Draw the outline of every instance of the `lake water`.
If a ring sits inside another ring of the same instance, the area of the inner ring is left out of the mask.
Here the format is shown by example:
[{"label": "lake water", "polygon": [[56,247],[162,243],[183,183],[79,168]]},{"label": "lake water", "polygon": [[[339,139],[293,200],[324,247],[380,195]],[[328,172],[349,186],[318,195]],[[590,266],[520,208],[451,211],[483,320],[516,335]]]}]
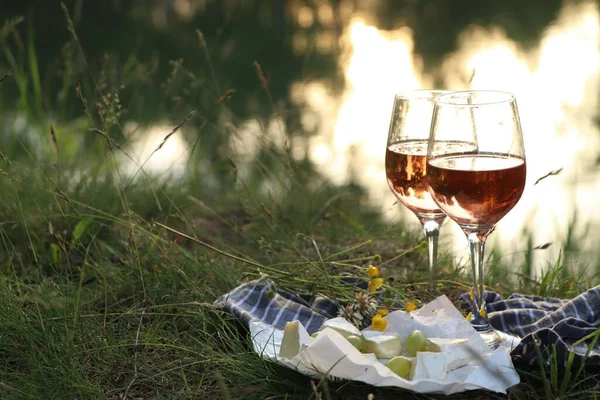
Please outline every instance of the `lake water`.
[{"label": "lake water", "polygon": [[[524,47],[507,36],[502,28],[470,24],[459,34],[457,48],[434,65],[428,65],[414,53],[414,33],[407,27],[394,30],[378,29],[368,7],[339,11],[343,18],[342,29],[337,35],[327,30],[309,36],[298,29],[291,40],[296,54],[335,52],[337,63],[346,81],[341,96],[329,79],[298,80],[289,83],[288,101],[303,109],[301,119],[303,130],[315,133],[308,137],[295,136],[291,143],[293,157],[310,157],[320,171],[334,183],[343,184],[352,178],[366,188],[371,203],[380,209],[387,220],[393,222],[403,218],[417,229],[417,219],[399,205],[387,186],[384,169],[385,147],[393,96],[398,91],[439,86],[450,89],[495,89],[513,92],[517,98],[525,140],[528,172],[526,190],[520,202],[498,225],[488,242],[504,254],[521,253],[527,244],[522,241],[524,231],[532,234],[534,246],[553,242],[547,250],[535,252],[536,273],[556,259],[570,227],[574,227],[571,237],[580,238],[579,264],[596,263],[596,240],[600,225],[596,204],[600,198],[600,177],[597,165],[600,137],[597,120],[599,107],[600,20],[597,2],[565,2],[553,23],[545,28],[534,46]],[[251,158],[264,131],[276,142],[283,143],[287,128],[282,120],[275,118],[265,128],[252,118],[238,125],[238,134],[229,144],[243,156]],[[187,160],[187,143],[180,137],[174,136],[167,147],[150,159],[147,167],[163,169],[170,164],[180,171]],[[302,6],[299,2],[290,2],[299,28],[308,29],[314,24],[325,26],[333,20],[332,7],[325,2],[319,7]],[[170,129],[165,126],[144,132],[137,148],[141,159],[145,159]],[[466,245],[463,235],[455,223],[447,220],[442,231],[448,245],[460,256],[465,255]],[[536,184],[536,180],[549,172],[559,169],[563,171]]]}]

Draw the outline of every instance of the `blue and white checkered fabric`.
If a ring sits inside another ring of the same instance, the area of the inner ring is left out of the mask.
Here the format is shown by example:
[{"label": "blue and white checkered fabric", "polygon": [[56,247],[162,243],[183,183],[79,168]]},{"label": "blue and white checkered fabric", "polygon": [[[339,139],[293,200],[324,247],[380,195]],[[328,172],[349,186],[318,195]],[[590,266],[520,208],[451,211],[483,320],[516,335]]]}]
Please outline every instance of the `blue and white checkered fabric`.
[{"label": "blue and white checkered fabric", "polygon": [[[598,331],[600,324],[600,286],[597,286],[570,300],[518,294],[513,294],[506,299],[495,293],[489,292],[484,293],[490,322],[493,327],[501,331],[513,334],[522,338],[521,343],[514,349],[512,354],[515,362],[522,361],[532,364],[536,362],[534,339],[537,338],[540,350],[546,359],[553,353],[551,346],[555,344],[557,357],[561,365],[566,362],[569,353],[574,353],[574,363],[580,363],[585,359],[586,365],[600,366],[600,340],[591,350],[586,360],[584,355],[588,352],[591,339],[575,344],[579,340]],[[461,300],[469,303],[469,294],[462,294]]]},{"label": "blue and white checkered fabric", "polygon": [[[521,342],[512,352],[514,362],[536,363],[536,352],[533,342],[536,337],[540,349],[545,356],[552,354],[551,346],[555,344],[557,357],[560,364],[565,363],[569,354],[573,352],[575,364],[584,361],[588,365],[600,366],[600,339],[585,359],[591,339],[575,345],[578,340],[597,331],[600,325],[600,285],[570,300],[515,294],[506,299],[493,292],[484,293],[491,324],[497,329],[523,338]],[[251,320],[259,320],[282,330],[288,321],[299,320],[306,328],[309,333],[317,332],[325,320],[337,316],[339,305],[336,301],[323,297],[300,296],[281,290],[275,292],[273,283],[265,278],[242,284],[213,303],[216,308],[232,313],[247,326]],[[468,303],[470,297],[466,293],[460,299]]]},{"label": "blue and white checkered fabric", "polygon": [[282,330],[288,321],[299,320],[310,334],[319,330],[325,320],[337,316],[338,304],[329,298],[319,297],[312,299],[308,296],[300,296],[284,291],[275,292],[272,281],[264,278],[249,282],[241,285],[219,299],[214,304],[216,308],[230,312],[240,319],[247,327],[252,320],[259,320]]}]

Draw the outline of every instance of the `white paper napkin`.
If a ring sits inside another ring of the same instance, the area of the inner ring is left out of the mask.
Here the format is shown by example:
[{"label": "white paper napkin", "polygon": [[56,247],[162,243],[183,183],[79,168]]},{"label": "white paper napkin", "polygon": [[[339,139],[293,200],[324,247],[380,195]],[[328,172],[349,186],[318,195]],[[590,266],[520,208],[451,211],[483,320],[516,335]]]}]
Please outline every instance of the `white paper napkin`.
[{"label": "white paper napkin", "polygon": [[363,354],[354,347],[337,332],[330,329],[325,330],[315,339],[304,340],[300,354],[291,359],[278,357],[283,335],[283,331],[261,322],[251,322],[250,328],[255,352],[262,356],[308,376],[318,378],[322,376],[360,381],[375,386],[394,386],[422,393],[439,393],[450,394],[470,390],[483,389],[506,394],[506,389],[520,382],[520,378],[514,367],[509,353],[510,347],[504,346],[492,351],[446,296],[441,296],[419,309],[410,313],[399,311],[392,312],[385,317],[388,324],[385,332],[397,332],[404,342],[407,335],[415,329],[421,330],[427,337],[448,338],[466,338],[473,352],[473,359],[467,365],[449,372],[444,380],[406,380],[401,378],[371,356]]}]

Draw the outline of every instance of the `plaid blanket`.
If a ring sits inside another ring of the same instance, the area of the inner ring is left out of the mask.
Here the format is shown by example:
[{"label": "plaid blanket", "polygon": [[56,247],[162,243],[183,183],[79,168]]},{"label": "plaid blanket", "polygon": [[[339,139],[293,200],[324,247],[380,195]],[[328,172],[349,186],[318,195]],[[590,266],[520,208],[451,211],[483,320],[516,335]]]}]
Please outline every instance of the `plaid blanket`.
[{"label": "plaid blanket", "polygon": [[[589,346],[591,339],[576,343],[581,339],[596,332],[600,325],[600,285],[570,300],[515,294],[505,299],[493,292],[484,292],[491,325],[498,330],[519,336],[523,339],[512,352],[514,362],[532,364],[537,362],[537,354],[534,343],[538,343],[542,355],[546,360],[553,352],[554,344],[559,365],[564,365],[571,352],[575,364],[600,365],[600,340],[591,350]],[[340,304],[331,298],[297,295],[281,288],[276,289],[272,281],[262,278],[239,286],[215,301],[214,306],[218,309],[232,313],[247,326],[253,320],[259,320],[282,330],[288,321],[299,320],[310,334],[319,330],[324,321],[337,315]],[[461,296],[461,301],[470,302],[468,294]]]}]

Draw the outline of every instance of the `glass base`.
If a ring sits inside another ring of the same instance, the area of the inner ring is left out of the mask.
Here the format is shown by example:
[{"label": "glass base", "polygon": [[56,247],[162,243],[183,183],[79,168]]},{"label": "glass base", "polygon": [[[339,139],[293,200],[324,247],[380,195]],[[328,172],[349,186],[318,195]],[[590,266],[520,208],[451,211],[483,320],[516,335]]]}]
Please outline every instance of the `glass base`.
[{"label": "glass base", "polygon": [[[493,350],[497,349],[501,344],[504,340],[499,331],[495,330],[489,323],[479,324],[472,320],[472,325],[474,329],[478,332],[486,344]],[[479,322],[484,322],[482,321],[476,321]]]},{"label": "glass base", "polygon": [[487,345],[493,350],[499,348],[503,341],[503,339],[500,335],[494,328],[491,329],[487,331],[480,331],[479,333],[482,338]]},{"label": "glass base", "polygon": [[490,325],[482,325],[472,324],[473,328],[478,332],[485,343],[489,346],[491,350],[495,350],[501,346],[508,348],[511,350],[517,346],[520,342],[521,338],[515,335],[496,330]]}]

